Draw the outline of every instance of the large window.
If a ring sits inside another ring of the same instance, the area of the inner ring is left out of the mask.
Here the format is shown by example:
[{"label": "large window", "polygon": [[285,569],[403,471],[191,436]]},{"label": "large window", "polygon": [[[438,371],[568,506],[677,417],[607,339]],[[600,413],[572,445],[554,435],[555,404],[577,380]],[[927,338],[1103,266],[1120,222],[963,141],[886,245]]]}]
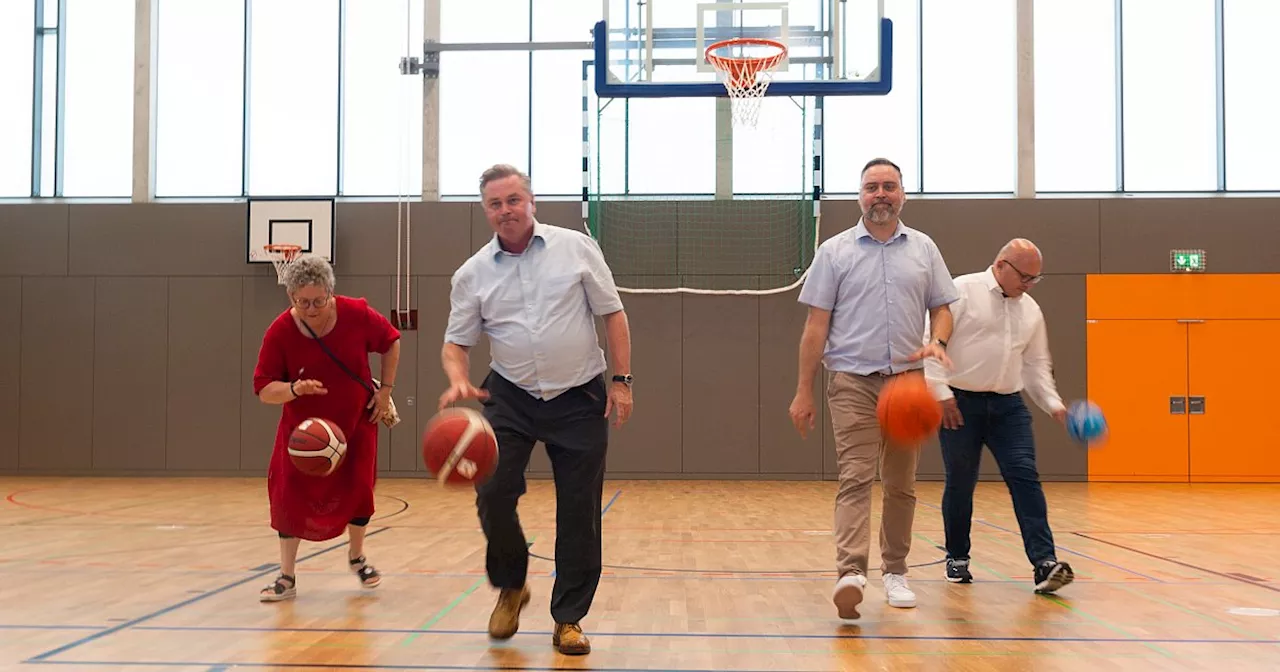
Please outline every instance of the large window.
[{"label": "large window", "polygon": [[31,187],[31,167],[33,71],[34,2],[0,2],[0,79],[0,197],[30,196]]},{"label": "large window", "polygon": [[1034,9],[1035,166],[1036,190],[1055,192],[1112,191],[1117,187],[1117,122],[1115,62],[1115,0],[1037,0]]},{"label": "large window", "polygon": [[536,193],[541,194],[573,195],[580,193],[582,186],[582,152],[583,144],[582,81],[583,61],[592,58],[589,51],[566,50],[533,52],[532,57],[533,77],[532,100],[531,175]]},{"label": "large window", "polygon": [[362,196],[395,196],[421,193],[423,77],[400,74],[398,63],[404,55],[422,56],[423,0],[361,0],[346,3],[346,19],[344,79],[342,194]]},{"label": "large window", "polygon": [[1214,0],[1124,0],[1122,16],[1124,189],[1131,191],[1211,191],[1217,188]]},{"label": "large window", "polygon": [[[884,15],[893,21],[893,90],[885,96],[826,97],[824,101],[824,188],[827,192],[856,194],[860,189],[862,168],[868,160],[878,157],[889,158],[902,168],[904,189],[913,192],[920,191],[919,134],[919,76],[916,0],[884,0]],[[853,14],[851,9],[845,34],[864,36],[873,28],[874,13]],[[858,59],[866,63],[869,56]]]},{"label": "large window", "polygon": [[250,0],[249,147],[249,192],[253,195],[326,195],[336,193],[338,138],[338,68],[339,16],[337,0]]},{"label": "large window", "polygon": [[1014,190],[1016,162],[1016,25],[1014,0],[922,0],[922,187],[929,192],[1009,192]]},{"label": "large window", "polygon": [[[422,194],[424,77],[400,74],[401,57],[422,55],[426,0],[155,0],[155,184],[159,197],[326,196],[389,198]],[[732,186],[735,193],[809,193],[817,106],[813,98],[767,97],[754,129],[717,114],[725,98],[649,98],[597,100],[590,81],[584,118],[582,78],[593,24],[608,13],[613,40],[642,37],[644,29],[692,29],[700,4],[691,0],[637,3],[633,0],[445,0],[440,3],[440,38],[445,44],[581,42],[583,46],[532,52],[523,47],[447,49],[440,56],[438,161],[442,196],[474,198],[480,172],[499,162],[529,171],[539,196],[573,197],[582,189],[583,122],[589,126],[590,190],[641,195],[715,193],[717,144],[732,138]],[[1280,191],[1280,98],[1269,85],[1280,57],[1280,1],[1255,0],[1036,0],[1034,10],[1035,187],[1041,193]],[[823,186],[827,194],[855,194],[864,162],[883,156],[902,166],[904,188],[913,193],[1011,193],[1017,170],[1016,0],[863,0],[840,3],[844,75],[860,79],[876,64],[879,7],[894,23],[894,88],[888,96],[825,97],[823,105]],[[129,197],[133,191],[136,0],[44,0],[40,17],[33,0],[9,0],[0,11],[0,197]],[[655,53],[657,73],[644,73],[641,49],[610,51],[614,75],[624,81],[717,81],[716,76],[676,62],[693,57],[692,41]],[[829,28],[829,0],[790,0],[787,17],[793,30]],[[709,24],[776,26],[776,11],[702,12]],[[817,76],[818,64],[795,62],[774,81]],[[818,52],[793,40],[791,57],[802,61]]]},{"label": "large window", "polygon": [[439,148],[440,188],[442,195],[479,196],[478,187],[480,174],[492,164],[505,163],[529,171],[529,112],[530,108],[529,61],[530,55],[528,51],[460,52],[444,52],[440,59],[440,125]]},{"label": "large window", "polygon": [[1225,41],[1225,81],[1226,187],[1232,190],[1280,190],[1280,123],[1280,88],[1276,72],[1280,65],[1280,41],[1275,38],[1276,27],[1280,25],[1280,3],[1275,0],[1225,0],[1224,11]]},{"label": "large window", "polygon": [[244,0],[161,0],[158,10],[156,156],[156,191],[158,196],[188,197],[207,196],[237,196],[242,194],[244,45]]},{"label": "large window", "polygon": [[[65,92],[64,111],[65,134],[63,195],[69,197],[128,197],[132,191],[134,67],[134,0],[66,0]],[[51,161],[53,154],[48,154],[44,160]]]}]

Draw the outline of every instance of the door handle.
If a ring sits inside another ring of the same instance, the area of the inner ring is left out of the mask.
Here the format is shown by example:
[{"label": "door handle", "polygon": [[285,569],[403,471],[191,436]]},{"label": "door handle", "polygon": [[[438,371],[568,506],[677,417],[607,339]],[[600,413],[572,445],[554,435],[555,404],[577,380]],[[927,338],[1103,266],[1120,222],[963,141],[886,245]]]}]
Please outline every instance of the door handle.
[{"label": "door handle", "polygon": [[1196,414],[1200,415],[1205,414],[1205,396],[1191,396],[1189,399],[1189,410],[1190,414]]},{"label": "door handle", "polygon": [[1169,399],[1170,414],[1175,415],[1181,415],[1186,413],[1186,398],[1182,396],[1171,396]]}]

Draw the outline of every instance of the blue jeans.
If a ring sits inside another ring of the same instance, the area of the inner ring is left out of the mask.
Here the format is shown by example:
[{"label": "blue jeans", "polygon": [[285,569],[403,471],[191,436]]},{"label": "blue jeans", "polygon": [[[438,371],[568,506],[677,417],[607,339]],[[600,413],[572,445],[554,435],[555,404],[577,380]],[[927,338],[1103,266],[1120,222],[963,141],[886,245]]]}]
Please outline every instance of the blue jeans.
[{"label": "blue jeans", "polygon": [[1034,566],[1048,560],[1056,561],[1055,548],[1047,517],[1047,507],[1035,462],[1035,450],[1030,413],[1020,394],[1003,394],[953,389],[958,408],[963,418],[963,425],[957,429],[941,429],[939,435],[946,476],[942,505],[946,549],[949,558],[960,560],[969,558],[973,496],[978,478],[983,444],[987,445],[996,461],[1010,494],[1028,558]]}]

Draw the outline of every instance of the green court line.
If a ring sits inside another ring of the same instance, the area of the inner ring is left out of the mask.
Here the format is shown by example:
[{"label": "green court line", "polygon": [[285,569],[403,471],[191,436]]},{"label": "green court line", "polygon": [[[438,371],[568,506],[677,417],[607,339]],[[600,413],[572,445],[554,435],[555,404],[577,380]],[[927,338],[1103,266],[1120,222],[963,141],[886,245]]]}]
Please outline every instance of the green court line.
[{"label": "green court line", "polygon": [[[466,598],[474,592],[487,581],[487,576],[482,576],[444,607],[418,628],[418,632],[408,635],[402,640],[401,645],[408,645],[420,637],[422,632],[427,631],[446,616]],[[527,541],[526,548],[531,547],[538,536],[536,534]]]},{"label": "green court line", "polygon": [[[1132,639],[1136,639],[1135,635],[1103,619],[1075,607],[1054,594],[1044,594],[1037,596],[1045,598],[1081,617],[1096,623],[1107,629]],[[993,535],[988,535],[987,539],[1001,546],[1015,550],[1025,554],[1025,550]],[[1166,657],[1174,657],[1173,653],[1156,644],[1144,642],[1142,644]]]}]

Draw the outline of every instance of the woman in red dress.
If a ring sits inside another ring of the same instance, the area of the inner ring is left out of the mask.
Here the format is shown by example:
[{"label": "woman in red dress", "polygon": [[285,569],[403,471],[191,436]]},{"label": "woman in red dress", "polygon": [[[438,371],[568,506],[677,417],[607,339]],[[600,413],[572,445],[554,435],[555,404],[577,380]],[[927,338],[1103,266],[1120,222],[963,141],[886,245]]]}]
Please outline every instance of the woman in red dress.
[{"label": "woman in red dress", "polygon": [[[376,483],[378,422],[393,424],[397,420],[391,400],[400,351],[400,333],[385,317],[369,306],[367,300],[335,295],[333,269],[325,258],[302,256],[286,270],[284,280],[292,306],[277,317],[265,332],[254,374],[254,392],[264,403],[283,405],[269,467],[267,483],[272,527],[280,537],[280,576],[260,592],[260,600],[273,602],[296,597],[295,566],[300,540],[326,541],[348,531],[350,567],[365,588],[377,587],[381,576],[363,555],[364,531],[374,511],[374,487]],[[347,453],[335,471],[327,476],[309,476],[296,468],[287,454],[287,443],[292,431],[308,417],[322,417],[336,424],[347,437]],[[380,384],[372,378],[368,360],[370,351],[382,354]]]}]

